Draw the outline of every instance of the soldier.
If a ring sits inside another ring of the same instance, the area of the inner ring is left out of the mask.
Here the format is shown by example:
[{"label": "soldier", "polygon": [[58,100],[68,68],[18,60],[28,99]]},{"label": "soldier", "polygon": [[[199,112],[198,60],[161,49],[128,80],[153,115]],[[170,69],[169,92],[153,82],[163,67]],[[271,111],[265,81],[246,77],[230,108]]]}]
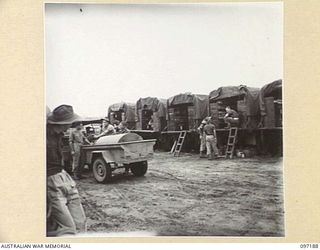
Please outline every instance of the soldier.
[{"label": "soldier", "polygon": [[147,130],[153,130],[154,123],[152,115],[147,125]]},{"label": "soldier", "polygon": [[61,148],[61,140],[63,136],[63,132],[70,128],[72,123],[79,120],[79,116],[74,113],[72,106],[66,105],[62,105],[52,110],[54,111],[47,116],[47,148],[46,152],[47,170],[47,210],[49,215],[47,222],[47,236],[58,236],[70,234],[75,234],[78,232],[86,232],[86,218],[75,182],[68,173],[63,170]]},{"label": "soldier", "polygon": [[233,127],[234,126],[238,126],[239,122],[239,114],[234,110],[229,107],[231,106],[227,106],[225,110],[226,110],[226,115],[224,116],[224,120],[226,124],[227,122],[227,128]]},{"label": "soldier", "polygon": [[119,128],[120,122],[119,120],[114,120],[113,125],[115,132],[118,133],[119,132]]},{"label": "soldier", "polygon": [[127,127],[127,123],[124,121],[122,121],[119,125],[118,129],[118,133],[121,133],[119,134],[124,133],[129,133],[130,131]]},{"label": "soldier", "polygon": [[206,141],[206,136],[204,132],[204,127],[207,123],[207,121],[205,120],[203,120],[198,128],[199,135],[200,141],[200,158],[205,158]]},{"label": "soldier", "polygon": [[76,122],[75,124],[74,122],[75,128],[75,129],[71,131],[69,139],[69,143],[73,160],[72,166],[73,178],[76,180],[78,180],[83,177],[81,175],[81,170],[80,155],[81,147],[84,143],[91,144],[85,135],[83,129],[82,130],[83,127],[81,122]]},{"label": "soldier", "polygon": [[94,138],[95,139],[97,139],[103,136],[111,135],[115,133],[115,129],[114,128],[110,123],[109,119],[107,118],[106,118],[102,120],[102,131],[99,135],[95,135]]},{"label": "soldier", "polygon": [[211,118],[210,118],[207,123],[204,127],[204,129],[206,144],[208,159],[208,160],[212,160],[218,157],[219,151],[218,153],[217,143],[217,139],[215,127],[212,122]]}]

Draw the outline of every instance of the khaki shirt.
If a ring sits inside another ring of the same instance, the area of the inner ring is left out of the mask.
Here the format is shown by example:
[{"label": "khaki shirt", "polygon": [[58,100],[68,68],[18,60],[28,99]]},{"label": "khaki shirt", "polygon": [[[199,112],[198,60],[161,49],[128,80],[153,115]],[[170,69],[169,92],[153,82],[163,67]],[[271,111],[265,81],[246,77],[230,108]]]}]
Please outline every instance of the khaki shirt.
[{"label": "khaki shirt", "polygon": [[81,130],[73,130],[70,135],[69,140],[70,143],[76,143],[83,144],[85,142],[85,138],[86,138],[83,131]]},{"label": "khaki shirt", "polygon": [[115,133],[115,131],[114,127],[110,124],[108,124],[108,125],[104,127],[102,132],[101,135],[101,136],[110,135]]},{"label": "khaki shirt", "polygon": [[214,125],[209,123],[208,125],[207,123],[204,127],[204,133],[207,135],[215,135],[215,127]]}]

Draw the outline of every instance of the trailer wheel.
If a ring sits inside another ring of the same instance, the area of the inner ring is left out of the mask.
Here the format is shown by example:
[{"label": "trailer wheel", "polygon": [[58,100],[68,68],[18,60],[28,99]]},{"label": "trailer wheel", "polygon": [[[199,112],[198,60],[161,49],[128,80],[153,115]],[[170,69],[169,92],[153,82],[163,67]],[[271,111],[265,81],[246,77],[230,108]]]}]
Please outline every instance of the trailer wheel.
[{"label": "trailer wheel", "polygon": [[148,164],[147,161],[145,161],[141,162],[131,163],[130,166],[131,172],[136,176],[141,177],[139,176],[144,176],[146,173],[148,168]]},{"label": "trailer wheel", "polygon": [[98,183],[105,183],[111,180],[112,174],[112,172],[110,164],[107,164],[103,158],[99,157],[95,159],[92,165],[93,174],[95,179]]}]

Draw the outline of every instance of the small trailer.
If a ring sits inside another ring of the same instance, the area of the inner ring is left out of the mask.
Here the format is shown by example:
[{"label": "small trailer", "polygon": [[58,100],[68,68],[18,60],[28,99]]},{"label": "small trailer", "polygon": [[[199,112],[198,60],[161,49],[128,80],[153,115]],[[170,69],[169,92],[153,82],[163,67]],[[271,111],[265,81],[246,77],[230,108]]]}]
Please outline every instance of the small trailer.
[{"label": "small trailer", "polygon": [[145,140],[140,136],[134,133],[128,133],[124,134],[118,134],[101,137],[92,145],[85,145],[81,147],[82,152],[81,153],[84,157],[84,164],[88,164],[92,169],[94,177],[98,183],[105,183],[111,180],[113,171],[117,169],[122,168],[129,170],[136,176],[144,176],[147,171],[148,167],[147,161],[153,157],[153,147],[156,141],[155,139]]}]

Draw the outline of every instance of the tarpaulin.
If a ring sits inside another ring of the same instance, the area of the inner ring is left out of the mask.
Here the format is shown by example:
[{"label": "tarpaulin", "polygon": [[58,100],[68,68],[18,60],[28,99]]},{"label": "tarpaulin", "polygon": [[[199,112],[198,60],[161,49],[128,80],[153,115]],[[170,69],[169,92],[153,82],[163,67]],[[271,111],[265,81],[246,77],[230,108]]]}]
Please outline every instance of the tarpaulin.
[{"label": "tarpaulin", "polygon": [[109,106],[108,111],[108,113],[113,112],[123,111],[125,110],[127,105],[126,104],[125,102],[121,102],[119,103],[115,103]]},{"label": "tarpaulin", "polygon": [[[166,99],[164,99],[153,97],[147,97],[145,98],[141,98],[137,101],[136,106],[136,113],[138,112],[138,110],[144,109],[151,110],[154,112],[158,112],[158,116],[161,117],[166,117],[167,111],[167,103]],[[138,114],[135,115],[137,115],[138,118]]]},{"label": "tarpaulin", "polygon": [[208,112],[209,102],[208,95],[203,95],[188,93],[182,93],[184,94],[179,94],[172,97],[168,99],[168,108],[170,108],[179,105],[193,105],[195,109],[194,108],[194,112],[195,116],[194,119],[202,119],[207,116],[208,116]]},{"label": "tarpaulin", "polygon": [[209,95],[210,102],[222,101],[229,98],[243,98],[246,104],[247,108],[247,115],[248,115],[252,116],[257,114],[258,112],[258,97],[260,92],[260,88],[256,88],[248,87],[244,85],[240,85],[238,86],[231,86],[221,87],[217,89],[212,91]]},{"label": "tarpaulin", "polygon": [[261,116],[265,116],[266,114],[266,109],[264,99],[266,97],[275,97],[275,99],[282,99],[282,80],[280,79],[265,85],[261,88],[258,99],[259,101],[259,107]]},{"label": "tarpaulin", "polygon": [[131,103],[121,102],[120,103],[116,103],[109,106],[108,111],[108,116],[109,116],[111,112],[116,112],[121,111],[125,113],[125,121],[130,122],[135,122],[135,105]]}]

